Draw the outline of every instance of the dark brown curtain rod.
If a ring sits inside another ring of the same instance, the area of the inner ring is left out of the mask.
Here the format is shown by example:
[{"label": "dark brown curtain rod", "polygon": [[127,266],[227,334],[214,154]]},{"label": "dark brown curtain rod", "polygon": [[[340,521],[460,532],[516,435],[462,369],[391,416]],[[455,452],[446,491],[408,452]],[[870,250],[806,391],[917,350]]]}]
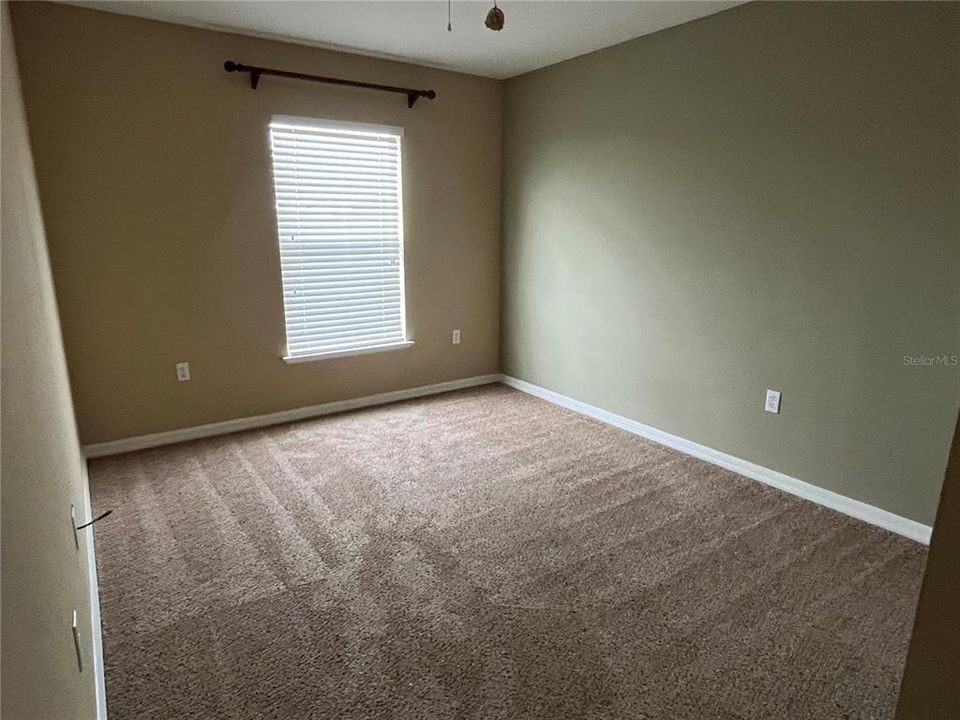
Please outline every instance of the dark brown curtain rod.
[{"label": "dark brown curtain rod", "polygon": [[251,89],[257,89],[261,75],[268,75],[324,83],[371,89],[381,91],[403,94],[407,96],[408,107],[412,108],[419,97],[433,99],[437,96],[435,90],[423,90],[328,77],[261,67],[245,65],[231,61],[226,61],[223,68],[228,72],[250,73]]}]

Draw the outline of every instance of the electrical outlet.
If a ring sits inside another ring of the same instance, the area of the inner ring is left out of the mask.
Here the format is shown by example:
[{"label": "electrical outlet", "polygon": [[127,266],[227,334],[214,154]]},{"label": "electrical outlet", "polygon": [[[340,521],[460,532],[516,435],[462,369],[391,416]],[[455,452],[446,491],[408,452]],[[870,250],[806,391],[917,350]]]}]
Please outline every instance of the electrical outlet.
[{"label": "electrical outlet", "polygon": [[781,393],[778,391],[768,389],[766,392],[765,411],[776,414],[779,414],[780,408]]},{"label": "electrical outlet", "polygon": [[454,329],[452,332],[452,344],[456,345],[460,344],[461,340],[461,331],[458,329]]},{"label": "electrical outlet", "polygon": [[188,362],[180,362],[176,364],[176,368],[177,380],[180,382],[188,381],[191,379],[190,372],[190,367]]}]

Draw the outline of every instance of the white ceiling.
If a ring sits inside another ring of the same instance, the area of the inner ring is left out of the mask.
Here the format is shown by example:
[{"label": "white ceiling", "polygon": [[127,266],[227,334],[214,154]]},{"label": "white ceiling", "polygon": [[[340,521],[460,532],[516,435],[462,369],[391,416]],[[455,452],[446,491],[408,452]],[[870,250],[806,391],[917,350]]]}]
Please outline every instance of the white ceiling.
[{"label": "white ceiling", "polygon": [[267,37],[404,61],[500,79],[510,77],[733,7],[744,1],[615,1],[497,0],[506,17],[504,30],[496,33],[484,27],[484,18],[494,0],[452,2],[452,32],[447,32],[447,0],[357,0],[315,1],[263,0],[229,2],[213,0],[171,2],[162,0],[113,1],[85,0],[70,4],[169,22]]}]

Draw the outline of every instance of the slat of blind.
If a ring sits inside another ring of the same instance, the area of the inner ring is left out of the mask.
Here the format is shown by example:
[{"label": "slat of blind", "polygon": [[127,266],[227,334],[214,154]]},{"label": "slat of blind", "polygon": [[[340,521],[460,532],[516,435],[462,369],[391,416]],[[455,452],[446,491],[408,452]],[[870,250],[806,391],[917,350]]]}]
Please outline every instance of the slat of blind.
[{"label": "slat of blind", "polygon": [[381,186],[372,188],[339,188],[329,182],[312,178],[309,173],[290,170],[277,170],[274,174],[276,186],[279,190],[297,191],[321,191],[327,193],[332,197],[340,195],[361,195],[391,197],[396,196],[396,192],[391,188]]},{"label": "slat of blind", "polygon": [[329,286],[322,286],[317,287],[317,283],[302,283],[297,287],[284,288],[284,296],[295,294],[303,297],[352,295],[360,291],[372,293],[379,291],[386,293],[391,292],[396,293],[400,291],[400,283],[392,278],[388,281],[384,281],[375,287],[360,287],[347,281],[341,282],[331,282]]},{"label": "slat of blind", "polygon": [[[343,317],[356,309],[352,306],[345,305],[341,307],[325,306],[322,320],[317,319],[317,308],[294,309],[291,313],[288,322],[290,327],[296,326],[298,327],[308,323],[324,322],[328,319],[332,320]],[[371,316],[382,315],[394,315],[403,312],[399,302],[392,305],[380,307],[367,306]],[[355,314],[359,320],[363,317],[363,313],[357,310]]]},{"label": "slat of blind", "polygon": [[[364,306],[366,310],[347,304],[340,306],[323,306],[324,317],[335,318],[346,314],[353,313],[360,317],[366,312],[373,314],[393,314],[403,312],[399,302],[390,306]],[[292,326],[310,322],[321,322],[316,320],[317,315],[315,306],[305,308],[292,308],[289,313],[288,324]]]},{"label": "slat of blind", "polygon": [[395,204],[390,207],[383,207],[383,203],[378,203],[371,205],[362,205],[358,204],[335,206],[326,206],[320,205],[310,198],[304,198],[277,200],[277,208],[280,213],[314,217],[353,217],[357,219],[374,219],[381,221],[394,219],[397,209]]},{"label": "slat of blind", "polygon": [[311,208],[313,212],[346,213],[360,212],[388,217],[397,213],[398,209],[396,202],[386,203],[382,199],[366,200],[329,200],[325,194],[309,194],[303,193],[295,197],[288,194],[277,193],[276,207],[281,211]]},{"label": "slat of blind", "polygon": [[359,285],[370,288],[391,280],[392,273],[387,269],[340,268],[336,270],[326,271],[317,271],[313,273],[292,271],[284,268],[283,273],[285,279],[304,286],[308,286],[325,283],[329,280],[331,284],[337,284],[342,287]]},{"label": "slat of blind", "polygon": [[297,213],[280,213],[284,216],[280,220],[279,227],[281,234],[286,229],[292,231],[298,229],[309,229],[314,228],[320,230],[328,229],[332,231],[346,231],[351,229],[364,230],[378,230],[383,233],[389,230],[396,234],[397,224],[395,220],[377,218],[372,220],[346,219],[325,219],[312,216],[301,216]]},{"label": "slat of blind", "polygon": [[329,344],[335,344],[354,343],[366,340],[372,344],[380,344],[389,339],[401,339],[399,333],[382,330],[369,331],[353,329],[346,331],[325,333],[321,336],[301,337],[290,337],[287,342],[294,347],[309,347],[313,349]]},{"label": "slat of blind", "polygon": [[[317,200],[306,193],[322,194],[326,200],[351,203],[356,200],[375,203],[379,206],[399,202],[398,194],[383,190],[382,186],[353,184],[310,177],[306,174],[302,174],[298,177],[284,178],[276,178],[277,182],[283,181],[283,185],[275,185],[275,191],[291,191],[291,189],[301,192],[301,197],[296,198],[301,204]],[[288,180],[294,180],[296,184],[288,186]]]},{"label": "slat of blind", "polygon": [[[330,338],[336,335],[346,336],[362,333],[392,334],[396,318],[385,316],[374,320],[369,320],[361,322],[355,320],[327,321],[323,324],[324,337]],[[289,328],[290,339],[296,340],[315,337],[319,324],[310,325],[302,324]]]},{"label": "slat of blind", "polygon": [[310,234],[300,234],[297,241],[291,240],[285,244],[290,247],[335,246],[341,243],[365,243],[371,246],[397,239],[395,234],[373,235],[369,234],[359,235],[346,235],[342,233],[324,235],[311,232]]},{"label": "slat of blind", "polygon": [[385,253],[378,247],[365,248],[361,247],[355,248],[345,248],[341,245],[330,249],[288,249],[281,253],[281,260],[283,264],[292,264],[321,263],[328,262],[335,263],[373,261],[399,261],[399,255]]},{"label": "slat of blind", "polygon": [[307,335],[313,336],[317,328],[322,325],[325,333],[346,332],[356,329],[371,332],[377,331],[390,332],[393,328],[396,313],[392,314],[382,314],[378,317],[356,318],[343,317],[339,318],[325,318],[312,323],[302,322],[291,325],[290,331],[294,337],[301,337]]},{"label": "slat of blind", "polygon": [[319,206],[308,199],[299,199],[295,201],[277,201],[277,208],[280,213],[294,213],[301,217],[340,219],[352,218],[359,221],[392,221],[397,211],[396,207],[384,208],[378,205],[370,207],[357,205],[336,207],[326,206]]},{"label": "slat of blind", "polygon": [[392,173],[396,171],[396,154],[392,152],[346,149],[319,145],[299,144],[285,147],[283,143],[274,143],[274,159],[286,162],[315,162],[324,161],[329,167],[349,170],[354,168],[358,169],[376,167]]},{"label": "slat of blind", "polygon": [[368,171],[377,170],[392,174],[396,174],[395,161],[395,156],[381,153],[369,153],[341,152],[319,147],[300,147],[289,152],[277,150],[275,145],[274,157],[284,162],[299,162],[303,161],[322,162],[328,167],[334,170],[340,169],[347,170],[355,169]]},{"label": "slat of blind", "polygon": [[305,301],[324,301],[336,299],[349,300],[358,300],[368,296],[372,300],[378,297],[385,298],[389,296],[394,296],[400,293],[400,283],[393,278],[389,278],[375,285],[352,286],[343,280],[331,281],[339,284],[327,287],[322,285],[318,286],[316,282],[304,282],[284,288],[284,296],[293,299],[299,298]]},{"label": "slat of blind", "polygon": [[281,267],[286,280],[305,285],[310,285],[323,282],[327,279],[332,283],[342,284],[355,282],[359,286],[369,289],[391,283],[394,279],[395,269],[392,265],[384,267],[346,267],[334,268],[329,270],[320,268],[299,270]]},{"label": "slat of blind", "polygon": [[[356,251],[372,252],[377,251],[385,255],[389,254],[400,255],[397,249],[398,237],[396,232],[379,235],[373,235],[364,230],[364,235],[353,236],[340,234],[334,235],[312,236],[309,241],[295,242],[289,242],[282,248],[282,252],[289,255],[306,254],[316,251],[337,251],[344,255],[351,254]],[[313,235],[313,228],[304,228],[305,232],[309,230]]]},{"label": "slat of blind", "polygon": [[299,164],[304,163],[323,163],[333,171],[345,171],[379,169],[394,175],[397,171],[397,153],[378,150],[361,150],[319,145],[299,144],[295,146],[284,147],[282,143],[274,143],[273,152],[275,161]]},{"label": "slat of blind", "polygon": [[388,204],[379,199],[364,203],[356,202],[333,204],[321,204],[308,195],[295,198],[278,198],[276,205],[278,212],[285,214],[318,215],[370,217],[379,220],[394,220],[398,210],[395,202]]},{"label": "slat of blind", "polygon": [[316,162],[307,162],[302,160],[292,161],[287,159],[277,158],[274,163],[277,175],[280,179],[308,178],[342,180],[347,181],[352,180],[378,182],[382,179],[395,178],[397,172],[379,167],[373,167],[367,168],[354,166],[349,168],[337,167],[319,158]]},{"label": "slat of blind", "polygon": [[319,270],[353,267],[369,268],[374,267],[382,267],[392,271],[392,267],[399,261],[399,256],[395,254],[377,253],[370,253],[366,255],[349,255],[342,251],[334,254],[318,255],[308,254],[284,255],[281,260],[281,266],[285,268],[305,270],[312,268]]},{"label": "slat of blind", "polygon": [[329,347],[331,351],[337,348],[347,345],[357,345],[361,347],[365,345],[378,345],[390,342],[402,342],[403,336],[398,333],[374,332],[354,332],[347,334],[308,338],[289,338],[288,343],[288,351],[302,354],[306,351],[312,353],[325,351],[324,348]]},{"label": "slat of blind", "polygon": [[398,137],[391,135],[381,137],[319,132],[300,126],[292,128],[282,128],[272,125],[271,129],[273,138],[278,142],[325,144],[334,145],[345,149],[358,148],[372,148],[388,150],[392,150]]},{"label": "slat of blind", "polygon": [[363,177],[373,178],[390,177],[396,177],[397,173],[396,169],[377,163],[372,163],[368,165],[360,165],[344,159],[334,161],[323,157],[300,158],[282,157],[275,157],[274,164],[279,176],[310,173],[340,178]]},{"label": "slat of blind", "polygon": [[325,186],[303,177],[294,179],[295,183],[290,183],[276,179],[275,189],[279,192],[296,192],[300,194],[300,200],[305,202],[322,198],[330,202],[353,203],[358,201],[366,203],[374,203],[381,206],[398,202],[398,196],[394,193],[378,188],[371,190],[359,188],[347,189]]},{"label": "slat of blind", "polygon": [[375,307],[381,308],[389,304],[395,305],[400,303],[401,295],[399,286],[395,286],[380,293],[375,292],[365,293],[327,291],[326,289],[313,289],[301,288],[284,290],[284,301],[290,310],[308,310],[310,305],[316,305],[318,309],[328,309],[336,307],[350,307],[354,304],[360,309],[371,309]]},{"label": "slat of blind", "polygon": [[292,320],[300,321],[316,317],[318,311],[322,311],[323,315],[331,315],[343,312],[353,311],[358,312],[367,311],[384,312],[391,308],[400,308],[399,297],[395,297],[392,302],[368,302],[360,303],[352,302],[354,299],[319,302],[310,301],[299,304],[289,304],[288,308]]},{"label": "slat of blind", "polygon": [[334,176],[329,173],[323,173],[305,169],[300,169],[295,171],[290,171],[285,175],[281,175],[281,179],[309,180],[313,187],[321,188],[326,187],[335,188],[341,191],[348,190],[352,192],[366,192],[372,195],[378,195],[384,192],[382,188],[385,180],[390,178],[363,178],[357,177],[347,178]]},{"label": "slat of blind", "polygon": [[286,263],[281,264],[283,273],[292,281],[307,283],[323,281],[326,277],[335,282],[342,282],[348,280],[357,280],[364,283],[375,283],[379,285],[381,281],[389,281],[393,274],[394,269],[392,264],[379,262],[375,264],[362,265],[350,263],[338,266],[330,266],[325,264],[300,267]]},{"label": "slat of blind", "polygon": [[360,249],[347,249],[341,247],[325,252],[321,250],[288,250],[281,254],[281,266],[304,269],[314,267],[320,269],[357,265],[367,267],[374,265],[381,265],[391,267],[399,261],[399,254],[392,250],[370,247],[364,252]]},{"label": "slat of blind", "polygon": [[400,162],[400,135],[303,124],[287,119],[271,122],[270,131],[288,356],[292,357],[362,349],[405,341],[403,307]]},{"label": "slat of blind", "polygon": [[367,223],[368,226],[351,228],[343,226],[335,226],[336,220],[326,221],[316,218],[306,218],[301,222],[285,221],[282,227],[278,222],[278,229],[284,237],[283,244],[290,247],[320,243],[348,243],[352,242],[389,243],[396,245],[399,240],[400,228],[391,224]]},{"label": "slat of blind", "polygon": [[400,305],[400,295],[399,288],[390,291],[382,293],[357,293],[316,295],[318,294],[285,295],[285,301],[292,313],[311,312],[316,309],[322,309],[326,312],[333,312],[348,309],[354,309],[358,311],[370,309],[380,309],[387,305]]},{"label": "slat of blind", "polygon": [[389,201],[398,202],[398,196],[385,190],[378,188],[370,190],[360,188],[340,189],[317,183],[307,178],[290,178],[295,182],[290,182],[276,178],[274,187],[279,191],[297,191],[305,195],[309,192],[316,193],[322,193],[325,198],[331,201],[346,202],[351,202],[355,200],[381,202],[385,203]]},{"label": "slat of blind", "polygon": [[338,129],[333,130],[317,126],[305,125],[299,122],[284,126],[275,122],[271,124],[279,138],[311,139],[321,141],[325,139],[337,139],[344,145],[375,145],[389,142],[396,137],[393,130],[382,133],[364,133],[347,130],[342,132]]},{"label": "slat of blind", "polygon": [[287,241],[281,249],[285,253],[336,252],[355,252],[378,251],[386,246],[394,246],[396,233],[391,233],[372,238],[354,235],[328,235],[305,238],[304,234]]},{"label": "slat of blind", "polygon": [[325,152],[338,156],[347,156],[356,157],[368,155],[376,157],[382,157],[396,154],[395,148],[385,143],[344,143],[336,139],[319,137],[313,138],[275,134],[273,141],[273,147],[277,154],[292,154],[301,149],[317,152]]},{"label": "slat of blind", "polygon": [[288,172],[290,173],[274,174],[275,188],[280,191],[297,192],[322,192],[330,199],[346,198],[365,199],[396,199],[396,193],[389,189],[381,187],[371,189],[365,188],[340,188],[333,186],[328,182],[313,179],[302,173]]},{"label": "slat of blind", "polygon": [[339,182],[354,181],[380,185],[382,180],[396,177],[396,172],[382,168],[360,168],[356,167],[344,168],[334,168],[331,164],[320,159],[315,162],[309,162],[302,160],[291,161],[280,158],[274,160],[274,166],[280,176],[287,175],[294,175],[298,177],[308,177],[320,179],[330,179]]},{"label": "slat of blind", "polygon": [[392,343],[402,342],[404,338],[387,339],[381,342],[375,342],[363,341],[351,343],[324,346],[315,350],[308,346],[298,348],[297,355],[291,355],[291,357],[310,357],[308,356],[324,353],[348,353],[355,350],[359,351],[364,350],[374,349],[381,346],[388,346]]},{"label": "slat of blind", "polygon": [[[353,308],[349,308],[338,312],[334,311],[328,313],[324,316],[331,321],[348,320],[352,319],[359,320],[374,318],[384,315],[383,309],[379,308],[364,310],[357,310]],[[315,321],[309,313],[300,317],[291,317],[291,324],[295,323],[299,327],[311,326],[321,321]],[[387,314],[399,313],[399,305],[397,305],[392,313]]]},{"label": "slat of blind", "polygon": [[353,259],[361,260],[365,259],[388,258],[399,261],[399,254],[389,254],[376,245],[367,246],[353,243],[332,243],[332,244],[307,247],[287,248],[281,251],[281,262],[317,262],[326,260],[343,262]]},{"label": "slat of blind", "polygon": [[288,147],[313,146],[321,146],[330,148],[340,152],[372,152],[395,153],[396,149],[389,139],[380,140],[372,139],[358,139],[307,133],[275,131],[273,135],[274,145],[279,148]]},{"label": "slat of blind", "polygon": [[292,318],[312,317],[317,309],[322,309],[328,313],[346,310],[352,310],[361,311],[367,309],[375,310],[381,312],[387,305],[389,300],[398,307],[400,306],[400,298],[398,292],[391,298],[376,298],[368,301],[364,298],[355,296],[347,298],[335,297],[331,300],[329,296],[321,298],[303,298],[297,302],[288,302],[288,312]]},{"label": "slat of blind", "polygon": [[299,318],[290,323],[291,329],[302,330],[315,328],[326,322],[331,328],[335,325],[340,327],[347,326],[368,326],[388,324],[392,326],[396,315],[400,313],[399,307],[394,307],[390,313],[379,310],[375,313],[346,313],[325,315],[322,320],[316,320],[309,317]]}]

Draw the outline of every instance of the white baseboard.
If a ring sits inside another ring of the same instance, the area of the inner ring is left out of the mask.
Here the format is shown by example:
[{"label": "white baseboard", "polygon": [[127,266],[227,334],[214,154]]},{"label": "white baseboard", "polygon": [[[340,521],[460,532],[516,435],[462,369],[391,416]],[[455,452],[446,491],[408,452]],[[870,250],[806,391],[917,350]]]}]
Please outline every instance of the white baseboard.
[{"label": "white baseboard", "polygon": [[734,456],[724,453],[552,391],[503,374],[501,383],[617,427],[679,451],[842,513],[924,544],[929,544],[932,528],[926,525],[828,490]]},{"label": "white baseboard", "polygon": [[[89,578],[90,632],[92,648],[91,666],[94,676],[97,720],[107,720],[107,716],[102,636],[97,569],[96,564],[93,529],[91,528],[83,533],[83,545]],[[82,478],[84,510],[84,518],[79,524],[90,522],[93,518],[86,457],[81,457]]]},{"label": "white baseboard", "polygon": [[498,382],[501,376],[496,374],[471,377],[374,395],[304,407],[262,415],[242,418],[107,442],[84,446],[85,457],[92,458],[122,453],[278,424],[330,414],[379,405],[471,387]]},{"label": "white baseboard", "polygon": [[320,416],[498,382],[591,417],[690,455],[924,544],[929,544],[932,527],[923,524],[736,457],[535,385],[506,375],[490,374],[289,410],[84,446],[85,455],[89,458],[111,455]]}]

